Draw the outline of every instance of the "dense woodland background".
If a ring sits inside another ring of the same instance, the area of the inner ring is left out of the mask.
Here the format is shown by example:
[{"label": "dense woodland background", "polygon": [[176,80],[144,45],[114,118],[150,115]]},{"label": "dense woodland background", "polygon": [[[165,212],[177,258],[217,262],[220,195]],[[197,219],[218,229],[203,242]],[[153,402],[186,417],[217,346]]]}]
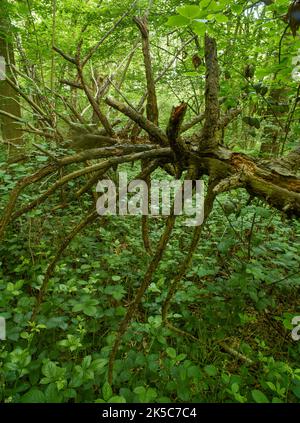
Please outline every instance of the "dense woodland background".
[{"label": "dense woodland background", "polygon": [[[299,297],[300,135],[300,39],[298,34],[300,2],[284,0],[246,1],[114,0],[0,0],[0,55],[6,63],[6,72],[0,80],[0,120],[1,126],[0,161],[0,315],[6,319],[6,341],[0,341],[0,402],[300,402],[300,342],[291,338],[292,319],[300,314]],[[182,216],[98,216],[96,209],[98,179],[118,180],[118,171],[126,171],[132,179],[144,179],[150,187],[151,179],[203,179],[206,189],[204,224],[196,228],[184,226]]]}]

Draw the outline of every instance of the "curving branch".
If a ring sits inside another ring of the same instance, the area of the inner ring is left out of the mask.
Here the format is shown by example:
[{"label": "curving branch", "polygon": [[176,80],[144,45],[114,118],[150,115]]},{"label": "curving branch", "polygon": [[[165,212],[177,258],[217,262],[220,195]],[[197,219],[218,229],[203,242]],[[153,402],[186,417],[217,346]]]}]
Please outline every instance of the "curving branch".
[{"label": "curving branch", "polygon": [[147,86],[147,105],[146,109],[147,115],[147,119],[154,123],[156,125],[158,125],[158,111],[156,91],[155,83],[152,70],[151,58],[150,51],[149,34],[147,17],[145,16],[141,18],[137,17],[133,18],[140,31],[142,38],[142,48],[144,60],[145,69]]},{"label": "curving branch", "polygon": [[218,125],[218,129],[225,129],[237,116],[241,114],[242,110],[240,107],[239,107],[231,109],[227,112],[227,113],[220,118]]},{"label": "curving branch", "polygon": [[91,58],[98,49],[104,42],[115,30],[129,14],[131,11],[135,6],[137,4],[138,0],[134,0],[134,1],[124,13],[102,37],[89,51],[86,56],[83,60],[82,62],[82,66],[85,66],[86,64]]},{"label": "curving branch", "polygon": [[182,125],[180,132],[183,133],[190,129],[191,128],[199,123],[201,123],[205,118],[205,113],[201,113],[201,114],[196,116],[188,122]]},{"label": "curving branch", "polygon": [[[16,186],[12,191],[7,205],[4,210],[2,218],[0,222],[0,239],[2,239],[6,228],[9,222],[31,210],[42,203],[58,189],[70,181],[79,177],[111,167],[118,164],[146,159],[160,158],[164,158],[171,161],[174,159],[173,154],[170,148],[155,148],[148,151],[143,151],[125,155],[123,149],[121,157],[111,157],[100,163],[75,171],[64,176],[57,181],[40,196],[27,205],[22,207],[17,212],[13,213],[18,197],[26,186],[37,182],[54,172],[55,172],[64,165],[84,161],[86,161],[90,152],[93,154],[92,150],[80,153],[77,155],[67,157],[63,159],[58,159],[58,163],[48,165],[43,168],[34,174],[19,181]],[[103,149],[95,149],[103,151],[94,153],[94,155],[90,156],[91,159],[104,155]]]},{"label": "curving branch", "polygon": [[149,136],[156,140],[160,144],[164,146],[169,145],[168,139],[164,132],[156,125],[147,119],[134,109],[131,107],[124,104],[120,102],[115,99],[109,97],[105,100],[107,104],[127,116],[139,125],[143,129],[149,134]]},{"label": "curving branch", "polygon": [[191,264],[193,256],[197,248],[205,224],[208,219],[211,212],[213,208],[214,201],[216,197],[216,193],[214,189],[218,182],[218,180],[210,180],[208,186],[207,194],[205,199],[204,206],[204,220],[201,226],[195,226],[193,237],[188,251],[183,261],[180,266],[176,275],[171,283],[165,300],[162,307],[162,320],[165,325],[171,329],[178,331],[173,325],[169,323],[168,318],[168,313],[170,306],[171,301],[174,295],[178,289],[179,284],[186,273],[188,269]]},{"label": "curving branch", "polygon": [[96,211],[93,211],[80,221],[66,237],[56,253],[54,257],[48,266],[46,273],[43,279],[43,282],[38,294],[31,318],[31,321],[35,321],[48,288],[49,281],[55,269],[55,267],[62,255],[65,250],[76,236],[89,224],[96,220],[99,216]]},{"label": "curving branch", "polygon": [[176,217],[172,213],[168,218],[164,231],[160,238],[158,246],[145,274],[142,282],[139,288],[133,301],[129,306],[126,314],[124,318],[120,324],[117,333],[116,338],[111,351],[109,359],[108,378],[110,385],[113,381],[113,372],[114,362],[123,336],[127,329],[129,324],[133,317],[139,304],[140,303],[145,292],[149,286],[152,280],[154,274],[163,256],[163,254],[166,248],[175,224]]},{"label": "curving branch", "polygon": [[[149,33],[148,26],[148,21],[147,16],[149,12],[152,2],[150,2],[148,11],[146,13],[142,18],[136,17],[133,18],[140,31],[142,39],[142,48],[146,78],[147,88],[147,100],[146,111],[147,119],[154,124],[158,126],[158,117],[159,115],[157,103],[156,88],[153,74],[150,51]],[[152,252],[151,247],[149,232],[149,224],[147,215],[142,215],[142,236],[145,248],[149,255]],[[148,188],[150,187],[150,174],[144,179],[147,184]],[[147,166],[147,162],[143,161],[142,164],[142,169]],[[150,136],[150,140],[153,140],[155,143],[156,138],[154,136]],[[135,126],[132,130],[135,131]]]},{"label": "curving branch", "polygon": [[11,191],[8,203],[4,210],[3,215],[0,221],[0,240],[2,239],[7,225],[9,222],[16,203],[19,196],[26,186],[37,182],[49,175],[57,170],[57,164],[50,164],[41,169],[35,173],[31,175],[26,177],[17,183],[14,189]]},{"label": "curving branch", "polygon": [[99,119],[103,126],[109,136],[113,136],[114,131],[113,131],[112,127],[104,113],[101,111],[100,107],[97,102],[87,85],[84,78],[82,64],[81,64],[77,62],[77,70],[79,78],[80,81],[84,91],[96,115]]},{"label": "curving branch", "polygon": [[[76,66],[78,75],[74,88],[82,88],[93,109],[103,126],[102,132],[94,134],[91,127],[87,128],[82,117],[73,104],[65,103],[80,124],[74,122],[50,108],[51,114],[25,94],[20,87],[8,81],[22,96],[43,123],[40,130],[29,126],[30,131],[45,137],[50,125],[54,139],[59,139],[59,132],[49,116],[59,117],[88,142],[88,147],[97,142],[103,147],[87,149],[78,153],[56,157],[40,146],[36,145],[49,159],[50,164],[18,182],[12,191],[0,222],[0,239],[10,222],[41,204],[69,182],[86,175],[88,179],[82,188],[75,193],[76,200],[91,188],[98,178],[115,165],[137,161],[141,161],[143,167],[137,179],[143,179],[150,185],[150,175],[159,166],[176,178],[187,170],[186,179],[198,179],[199,175],[208,175],[209,179],[208,193],[205,199],[205,221],[207,220],[217,195],[223,192],[238,188],[246,189],[253,197],[262,198],[266,203],[290,216],[300,217],[300,180],[296,175],[300,167],[300,148],[298,147],[283,158],[267,161],[253,158],[245,154],[233,152],[218,144],[218,131],[222,130],[241,112],[240,108],[231,110],[225,116],[220,116],[219,98],[219,75],[216,43],[213,38],[205,35],[205,58],[206,72],[205,95],[205,111],[184,125],[183,120],[187,107],[185,102],[173,108],[166,131],[158,126],[158,111],[155,82],[164,75],[168,67],[155,79],[153,75],[150,53],[149,35],[146,18],[134,18],[141,33],[147,86],[147,90],[137,108],[111,98],[106,99],[106,104],[130,119],[130,126],[135,125],[133,135],[144,129],[148,138],[125,139],[120,136],[125,130],[117,132],[97,103],[99,98],[92,93],[85,80],[83,70],[85,65],[102,43],[128,14],[131,9],[126,12],[88,53],[84,59],[80,58],[82,38],[78,44],[75,57],[71,57],[56,47],[53,48],[66,60]],[[127,310],[125,317],[120,323],[110,356],[108,376],[110,384],[113,380],[113,366],[123,335],[126,331],[158,267],[168,243],[175,223],[174,211],[169,217],[156,249],[151,255],[150,262],[140,286]],[[163,324],[179,333],[183,334],[168,321],[168,312],[174,295],[191,262],[203,229],[203,225],[195,229],[188,253],[179,267],[177,274],[171,282],[162,311]],[[49,280],[55,269],[56,264],[73,238],[99,215],[94,210],[74,228],[62,243],[48,267],[37,300],[32,319],[35,319],[47,290]],[[48,180],[48,186],[40,195],[28,204],[22,204],[16,211],[16,205],[21,192],[31,184],[37,184],[46,177],[55,175],[59,175],[57,180],[51,184]],[[147,251],[151,252],[147,219],[142,218],[142,236]],[[204,120],[204,124],[201,131],[196,133],[194,138],[184,138],[181,134]],[[147,98],[147,117],[143,116],[140,109]],[[71,169],[69,173],[62,175],[68,165],[79,165]],[[110,78],[100,89],[100,95],[104,93]],[[103,161],[91,164],[87,161],[99,159]],[[191,139],[197,140],[197,147],[191,143]],[[132,57],[133,51],[128,58],[128,67]],[[122,95],[118,87],[115,90]]]}]

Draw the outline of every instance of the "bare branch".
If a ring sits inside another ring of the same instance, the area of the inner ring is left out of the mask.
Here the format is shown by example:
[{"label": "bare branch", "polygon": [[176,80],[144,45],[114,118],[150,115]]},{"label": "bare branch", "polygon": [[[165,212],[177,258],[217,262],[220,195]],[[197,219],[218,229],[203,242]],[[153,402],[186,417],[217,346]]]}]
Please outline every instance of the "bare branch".
[{"label": "bare branch", "polygon": [[143,18],[135,17],[133,18],[139,29],[141,33],[142,37],[142,48],[144,60],[145,69],[147,85],[147,105],[146,109],[147,115],[147,119],[157,125],[158,123],[158,112],[156,91],[154,78],[153,76],[151,60],[150,51],[149,35],[147,18],[145,15]]},{"label": "bare branch", "polygon": [[62,78],[59,82],[62,84],[70,86],[74,88],[80,89],[83,90],[83,86],[82,85],[75,82],[70,81],[63,79]]},{"label": "bare branch", "polygon": [[201,132],[199,147],[201,149],[205,149],[209,148],[212,149],[217,145],[216,132],[218,128],[219,118],[220,113],[218,96],[219,94],[219,73],[217,55],[216,40],[205,34],[205,55],[206,73],[205,96],[205,120],[203,128]]},{"label": "bare branch", "polygon": [[161,237],[156,251],[151,261],[145,274],[142,282],[139,288],[133,301],[129,306],[126,314],[124,318],[120,323],[116,338],[111,351],[109,360],[108,379],[110,384],[112,384],[113,370],[114,363],[119,346],[121,342],[122,338],[128,327],[129,323],[133,317],[136,310],[144,294],[151,282],[154,274],[161,260],[169,240],[174,227],[176,217],[173,213],[168,217],[165,229]]},{"label": "bare branch", "polygon": [[[178,49],[171,60],[167,64],[164,68],[154,80],[155,84],[161,80],[165,75],[173,64],[179,55],[185,48],[188,45],[195,39],[195,36],[191,37],[187,42],[182,45],[180,49]],[[146,91],[141,98],[136,108],[136,110],[140,112],[143,106],[143,105],[147,98],[147,91]],[[126,134],[130,131],[132,121],[129,121],[124,128],[123,133]]]},{"label": "bare branch", "polygon": [[229,110],[228,113],[221,117],[219,121],[218,128],[219,129],[223,129],[227,126],[228,126],[230,122],[236,118],[242,111],[242,110],[239,106],[238,108],[232,109]]},{"label": "bare branch", "polygon": [[168,139],[164,132],[158,127],[140,114],[132,108],[116,100],[111,98],[107,98],[106,103],[122,113],[127,116],[135,122],[142,128],[152,137],[160,144],[165,146],[169,145]]},{"label": "bare branch", "polygon": [[70,181],[78,178],[82,176],[108,168],[118,164],[140,160],[153,158],[160,157],[172,157],[172,154],[169,148],[157,148],[149,151],[145,151],[138,153],[129,154],[118,157],[112,157],[100,163],[75,171],[64,176],[56,182],[47,190],[39,197],[27,205],[23,207],[13,214],[12,219],[14,219],[31,210],[42,203],[51,195],[58,189]]},{"label": "bare branch", "polygon": [[75,58],[70,56],[57,47],[55,46],[53,46],[53,50],[60,54],[64,59],[73,64],[76,64],[76,60]]},{"label": "bare branch", "polygon": [[203,112],[202,114],[195,116],[190,122],[186,122],[188,123],[182,125],[180,132],[183,133],[185,132],[197,124],[202,122],[205,118],[205,114]]},{"label": "bare branch", "polygon": [[81,220],[73,229],[64,239],[60,247],[56,253],[55,256],[50,263],[47,268],[46,274],[45,274],[42,285],[39,291],[33,311],[31,321],[35,321],[37,315],[45,295],[47,291],[49,281],[55,269],[57,263],[65,250],[78,233],[83,230],[86,226],[96,220],[99,216],[95,210]]},{"label": "bare branch", "polygon": [[94,45],[90,50],[82,62],[82,67],[86,66],[85,65],[90,59],[97,50],[104,42],[109,36],[129,14],[131,10],[136,6],[137,0],[135,0],[130,6],[128,10],[117,20],[114,24],[99,41],[99,42]]},{"label": "bare branch", "polygon": [[112,136],[113,134],[113,130],[108,120],[104,114],[102,112],[96,100],[87,86],[85,82],[83,74],[82,67],[80,64],[77,64],[77,69],[79,78],[84,91],[92,107],[96,114],[106,131],[108,135]]},{"label": "bare branch", "polygon": [[16,184],[15,188],[11,191],[8,203],[4,210],[3,215],[0,222],[0,240],[3,237],[6,227],[10,220],[12,212],[15,206],[17,200],[19,196],[25,187],[40,180],[46,176],[54,172],[57,168],[57,165],[51,164],[41,169],[32,175],[28,176],[24,178]]},{"label": "bare branch", "polygon": [[192,261],[192,259],[197,247],[206,221],[211,213],[216,195],[213,190],[214,187],[217,183],[217,181],[211,180],[209,182],[208,191],[205,199],[204,208],[204,221],[202,225],[196,226],[194,232],[192,240],[189,249],[174,278],[170,285],[167,295],[162,307],[162,319],[164,324],[172,329],[176,329],[168,321],[168,312],[170,305],[172,299],[179,286],[180,282],[186,273]]},{"label": "bare branch", "polygon": [[154,151],[162,153],[163,157],[167,152],[171,153],[171,149],[167,148],[160,148],[159,146],[151,144],[150,145],[140,144],[133,145],[127,144],[118,144],[118,145],[101,148],[97,148],[86,150],[76,154],[69,156],[62,157],[59,161],[59,166],[65,166],[70,164],[83,162],[88,160],[92,160],[101,158],[126,156],[129,154],[139,153],[146,152],[150,152]]},{"label": "bare branch", "polygon": [[49,119],[46,113],[30,98],[24,93],[22,89],[15,84],[11,79],[6,76],[6,81],[23,99],[33,108],[31,109],[35,110],[51,127],[52,125],[51,119]]},{"label": "bare branch", "polygon": [[187,151],[184,144],[183,140],[179,139],[180,128],[187,110],[187,103],[182,103],[178,106],[172,108],[171,114],[167,128],[166,132],[171,146],[179,163],[182,161]]}]

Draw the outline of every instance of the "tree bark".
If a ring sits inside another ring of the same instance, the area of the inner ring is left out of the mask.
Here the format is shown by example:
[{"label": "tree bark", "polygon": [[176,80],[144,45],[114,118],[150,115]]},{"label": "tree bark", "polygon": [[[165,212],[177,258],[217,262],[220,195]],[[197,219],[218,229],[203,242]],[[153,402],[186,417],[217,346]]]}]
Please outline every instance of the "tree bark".
[{"label": "tree bark", "polygon": [[[19,102],[20,100],[19,95],[5,79],[5,75],[15,82],[11,66],[15,64],[14,52],[12,38],[11,24],[8,13],[6,1],[4,4],[1,4],[2,12],[0,16],[0,56],[2,56],[2,62],[5,62],[5,74],[0,81],[0,109],[21,119],[21,110]],[[0,120],[1,132],[3,141],[7,143],[9,160],[13,161],[18,159],[22,153],[22,130],[19,122],[6,115],[0,115]]]}]

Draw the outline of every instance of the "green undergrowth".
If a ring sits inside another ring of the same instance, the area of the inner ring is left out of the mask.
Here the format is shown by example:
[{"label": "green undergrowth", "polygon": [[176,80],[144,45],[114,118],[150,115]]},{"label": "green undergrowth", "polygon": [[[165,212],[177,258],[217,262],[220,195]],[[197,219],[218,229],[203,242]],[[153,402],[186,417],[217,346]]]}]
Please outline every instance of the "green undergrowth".
[{"label": "green undergrowth", "polygon": [[[293,317],[299,315],[299,223],[286,218],[257,200],[248,203],[248,196],[240,190],[219,197],[196,251],[192,264],[171,303],[169,319],[174,326],[187,333],[181,336],[162,325],[161,310],[169,286],[188,250],[193,228],[184,226],[181,217],[177,222],[170,242],[158,269],[122,341],[115,363],[112,388],[107,382],[108,359],[118,326],[140,285],[150,259],[143,249],[139,216],[99,218],[76,237],[60,259],[51,280],[35,324],[30,322],[31,313],[47,267],[63,240],[90,208],[90,194],[84,195],[79,202],[69,197],[67,186],[68,207],[55,209],[61,194],[11,224],[0,247],[0,311],[7,323],[7,340],[0,343],[0,401],[5,402],[283,402],[300,402],[300,343],[291,339]],[[2,208],[7,200],[7,193],[26,169],[19,166],[8,173],[2,172]],[[150,217],[152,248],[156,247],[166,219]],[[27,190],[21,195],[24,202],[31,200],[40,193]]]}]

